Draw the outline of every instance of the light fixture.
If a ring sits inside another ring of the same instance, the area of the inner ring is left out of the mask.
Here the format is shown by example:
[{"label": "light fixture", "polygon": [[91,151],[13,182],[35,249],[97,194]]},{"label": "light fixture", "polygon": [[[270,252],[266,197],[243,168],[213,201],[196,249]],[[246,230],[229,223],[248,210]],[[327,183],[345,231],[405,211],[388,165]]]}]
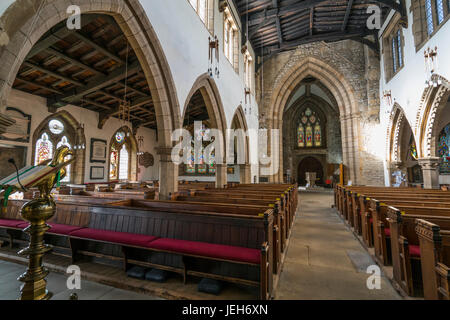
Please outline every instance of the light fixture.
[{"label": "light fixture", "polygon": [[385,90],[383,93],[383,97],[386,105],[390,107],[391,105],[392,107],[392,95],[391,90]]},{"label": "light fixture", "polygon": [[209,44],[208,49],[209,50],[208,57],[208,73],[210,77],[214,77],[214,74],[218,79],[220,75],[219,66],[219,41],[217,36],[214,36],[214,38],[208,37]]},{"label": "light fixture", "polygon": [[138,139],[138,150],[137,155],[140,156],[144,154],[144,152],[142,151],[144,143],[144,138],[143,136],[139,136]]},{"label": "light fixture", "polygon": [[436,79],[438,78],[433,76],[438,73],[438,62],[437,51],[437,47],[436,45],[434,49],[428,48],[424,51],[425,64],[426,72],[426,80],[425,82],[426,86],[431,87],[437,87],[437,86],[442,84],[442,80],[440,79]]},{"label": "light fixture", "polygon": [[81,138],[84,134],[84,124],[82,124],[80,123],[77,128],[76,130],[77,132],[76,136],[76,140],[73,149],[76,150],[85,150],[86,148],[84,141],[83,142]]}]

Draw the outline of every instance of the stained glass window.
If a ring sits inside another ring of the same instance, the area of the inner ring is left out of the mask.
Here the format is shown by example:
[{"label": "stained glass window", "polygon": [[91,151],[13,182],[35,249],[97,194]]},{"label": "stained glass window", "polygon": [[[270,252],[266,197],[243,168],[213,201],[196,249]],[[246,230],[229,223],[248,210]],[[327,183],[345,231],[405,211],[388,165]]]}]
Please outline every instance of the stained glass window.
[{"label": "stained glass window", "polygon": [[192,147],[191,152],[191,156],[187,164],[186,165],[186,173],[193,174],[195,173],[195,161],[194,150]]},{"label": "stained glass window", "polygon": [[307,147],[312,147],[313,145],[313,131],[311,125],[308,125],[306,128],[306,143]]},{"label": "stained glass window", "polygon": [[119,155],[117,151],[113,145],[110,156],[110,178],[114,180],[118,178],[118,169],[119,159]]},{"label": "stained glass window", "polygon": [[396,38],[397,42],[398,58],[398,66],[400,69],[403,65],[402,47],[402,42],[401,44],[402,38],[401,40],[401,35],[400,28],[397,32]]},{"label": "stained glass window", "polygon": [[206,164],[199,164],[198,167],[198,173],[201,174],[206,174],[207,172],[207,168]]},{"label": "stained glass window", "polygon": [[36,143],[35,165],[37,165],[43,162],[52,158],[53,152],[53,145],[51,141],[50,142],[49,137],[47,133],[43,133],[41,137]]},{"label": "stained glass window", "polygon": [[51,120],[49,123],[49,130],[54,134],[58,135],[64,132],[64,126],[62,122],[58,120]]},{"label": "stained glass window", "polygon": [[125,133],[123,132],[117,132],[115,138],[117,142],[118,144],[119,142],[119,144],[124,142],[125,137]]},{"label": "stained glass window", "polygon": [[321,132],[321,127],[319,123],[317,123],[314,130],[314,137],[315,145],[316,147],[320,147],[322,145],[321,140],[322,135]]},{"label": "stained glass window", "polygon": [[436,11],[437,21],[438,25],[442,23],[444,20],[444,5],[443,0],[436,0]]},{"label": "stained glass window", "polygon": [[434,31],[433,17],[432,10],[432,5],[431,0],[425,0],[425,10],[426,16],[427,28],[428,34],[432,34]]},{"label": "stained glass window", "polygon": [[316,113],[309,108],[308,108],[301,114],[299,123],[297,127],[297,146],[301,148],[306,147],[323,147],[323,135],[321,123],[320,119]]},{"label": "stained glass window", "polygon": [[[58,149],[63,146],[67,146],[69,149],[73,149],[72,148],[66,136],[65,135],[57,145],[57,149]],[[66,168],[66,174],[65,178],[60,181],[62,182],[70,182],[71,180],[71,165],[68,165]],[[71,157],[69,154],[64,160],[66,161],[71,159]]]},{"label": "stained glass window", "polygon": [[119,180],[126,180],[128,179],[129,165],[129,154],[127,149],[125,145],[123,145],[119,155]]},{"label": "stained glass window", "polygon": [[304,147],[305,145],[305,133],[303,125],[299,125],[298,130],[297,136],[298,138],[298,146],[300,147]]},{"label": "stained glass window", "polygon": [[393,71],[394,73],[397,72],[397,53],[396,44],[396,40],[394,37],[392,40],[392,55]]},{"label": "stained glass window", "polygon": [[216,164],[215,155],[214,153],[209,157],[209,161],[208,172],[211,174],[215,174],[216,170]]},{"label": "stained glass window", "polygon": [[438,152],[440,158],[442,158],[442,161],[440,165],[440,173],[443,174],[450,174],[450,149],[449,151],[450,143],[450,122],[442,131],[439,137]]}]

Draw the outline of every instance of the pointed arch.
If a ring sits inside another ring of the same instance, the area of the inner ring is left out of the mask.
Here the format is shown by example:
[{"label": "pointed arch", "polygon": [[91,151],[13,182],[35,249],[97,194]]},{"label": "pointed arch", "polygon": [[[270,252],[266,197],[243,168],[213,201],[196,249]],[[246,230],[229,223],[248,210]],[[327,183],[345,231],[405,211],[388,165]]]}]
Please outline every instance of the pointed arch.
[{"label": "pointed arch", "polygon": [[221,163],[226,163],[225,155],[226,137],[225,133],[227,128],[227,123],[223,106],[219,91],[215,82],[207,73],[205,73],[198,77],[188,95],[184,106],[183,113],[183,120],[185,117],[188,109],[189,103],[194,94],[198,91],[200,92],[204,100],[210,121],[212,127],[222,132],[221,147],[223,158],[223,162]]},{"label": "pointed arch", "polygon": [[403,151],[402,149],[403,147],[400,140],[404,132],[405,128],[409,128],[411,131],[413,139],[417,146],[416,138],[404,111],[402,107],[397,103],[395,103],[392,110],[390,115],[389,122],[387,130],[387,139],[386,143],[387,149],[387,157],[388,163],[393,164],[402,162],[401,155]]},{"label": "pointed arch", "polygon": [[[343,162],[350,170],[349,178],[354,184],[358,184],[360,167],[359,154],[359,109],[354,88],[345,78],[340,72],[328,64],[314,57],[308,57],[300,61],[283,76],[274,89],[270,99],[269,107],[267,118],[268,129],[281,129],[283,126],[283,118],[284,110],[290,100],[295,93],[302,80],[308,77],[313,77],[319,80],[332,94],[337,104],[340,115],[343,146]],[[279,149],[279,163],[280,167],[277,175],[271,177],[273,182],[278,182],[283,181],[283,151],[281,147]],[[283,140],[281,130],[280,135],[279,145],[281,146]]]},{"label": "pointed arch", "polygon": [[437,146],[439,135],[438,129],[435,125],[436,119],[446,106],[450,97],[450,85],[449,80],[439,75],[433,75],[433,80],[442,82],[441,84],[435,87],[429,87],[425,88],[417,114],[416,119],[415,129],[414,131],[417,138],[418,147],[419,158],[428,158],[437,156]]},{"label": "pointed arch", "polygon": [[[160,197],[168,197],[171,192],[178,191],[177,174],[173,175],[175,165],[170,161],[173,144],[171,137],[173,130],[181,127],[180,116],[180,108],[172,75],[169,65],[155,31],[150,22],[146,13],[139,0],[128,0],[124,1],[110,0],[95,1],[91,0],[71,0],[70,4],[79,6],[82,15],[92,13],[110,15],[116,20],[137,56],[148,83],[155,109],[158,131],[158,141],[159,145],[157,151],[161,159],[160,176],[171,177],[161,181],[160,186]],[[19,69],[31,49],[48,30],[62,21],[68,19],[70,15],[67,11],[67,1],[53,1],[39,0],[31,1],[22,0],[13,2],[0,18],[3,22],[4,30],[10,41],[0,49],[0,58],[8,68],[0,68],[0,110],[6,106],[6,102]]]},{"label": "pointed arch", "polygon": [[[68,139],[68,143],[73,146],[77,142],[82,145],[86,146],[86,139],[83,128],[81,127],[79,122],[68,112],[64,110],[62,110],[54,114],[50,115],[43,120],[34,131],[33,136],[33,140],[32,159],[35,159],[37,146],[37,142],[45,132],[48,135],[52,143],[55,151],[57,145],[64,136]],[[85,175],[86,149],[78,149],[73,151],[76,158],[74,163],[71,166],[69,176],[71,177],[70,182],[77,184],[83,184]],[[53,120],[58,120],[62,122],[64,126],[64,131],[59,135],[52,134],[49,129],[49,123]]]}]

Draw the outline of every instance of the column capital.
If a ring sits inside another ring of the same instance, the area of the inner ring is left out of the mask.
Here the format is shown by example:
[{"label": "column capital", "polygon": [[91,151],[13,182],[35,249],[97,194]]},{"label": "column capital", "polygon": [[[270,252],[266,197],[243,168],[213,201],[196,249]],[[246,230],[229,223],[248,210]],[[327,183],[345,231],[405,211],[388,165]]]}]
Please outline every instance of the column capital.
[{"label": "column capital", "polygon": [[434,170],[439,166],[441,159],[442,158],[436,157],[430,157],[428,158],[419,158],[418,161],[423,170]]}]

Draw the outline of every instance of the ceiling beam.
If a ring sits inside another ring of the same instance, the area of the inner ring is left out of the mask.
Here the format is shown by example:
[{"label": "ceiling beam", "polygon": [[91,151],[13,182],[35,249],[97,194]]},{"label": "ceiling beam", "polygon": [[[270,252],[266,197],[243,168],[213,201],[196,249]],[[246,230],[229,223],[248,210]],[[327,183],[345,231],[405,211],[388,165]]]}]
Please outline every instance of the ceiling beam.
[{"label": "ceiling beam", "polygon": [[[68,29],[65,25],[57,30],[51,30],[50,34],[36,43],[30,51],[25,59],[26,60],[33,57],[51,46],[65,38],[71,34],[77,33],[78,32]],[[81,20],[81,28],[87,25],[98,18],[94,15],[83,16]]]},{"label": "ceiling beam", "polygon": [[[106,87],[116,83],[129,76],[139,71],[142,68],[137,60],[130,65],[126,69],[126,65],[116,69],[106,76],[101,75],[94,78],[86,85],[75,90],[71,90],[63,95],[60,95],[55,97],[49,98],[47,102],[49,106],[52,106],[58,108],[66,105],[72,102],[78,101],[85,96],[93,92],[101,90]],[[128,74],[126,73],[128,70]]]},{"label": "ceiling beam", "polygon": [[345,14],[344,20],[341,29],[341,31],[345,31],[347,27],[348,22],[350,15],[353,4],[353,0],[349,0],[348,3],[347,8]]}]

